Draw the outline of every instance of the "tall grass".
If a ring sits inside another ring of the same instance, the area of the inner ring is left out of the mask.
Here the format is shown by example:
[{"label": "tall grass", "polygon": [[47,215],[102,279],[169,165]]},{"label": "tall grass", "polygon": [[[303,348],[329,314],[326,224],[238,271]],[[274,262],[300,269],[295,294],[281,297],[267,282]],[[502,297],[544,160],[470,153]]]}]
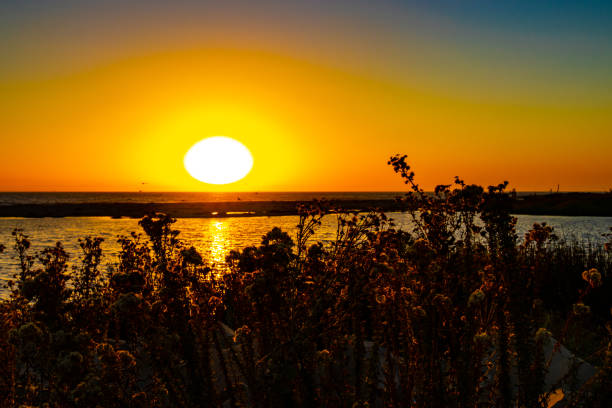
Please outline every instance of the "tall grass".
[{"label": "tall grass", "polygon": [[[180,241],[170,216],[154,213],[139,221],[144,233],[119,238],[121,250],[114,268],[101,272],[101,239],[87,238],[81,241],[82,257],[71,271],[61,243],[38,254],[30,254],[28,236],[15,230],[15,247],[22,268],[11,283],[11,298],[0,303],[0,402],[1,406],[120,407],[160,406],[345,407],[546,407],[552,386],[544,384],[547,362],[542,350],[552,334],[563,340],[575,333],[593,332],[586,345],[574,340],[575,347],[589,349],[591,361],[598,365],[598,374],[587,383],[564,386],[568,401],[576,406],[604,406],[610,399],[611,351],[605,325],[609,318],[611,253],[609,247],[587,247],[555,240],[552,228],[536,224],[520,244],[509,211],[511,199],[503,184],[486,189],[457,180],[453,185],[438,186],[433,196],[422,192],[403,156],[394,156],[389,162],[411,189],[401,203],[415,221],[411,231],[399,230],[383,213],[345,214],[320,201],[301,209],[297,236],[291,237],[276,227],[263,237],[260,245],[233,251],[226,259],[230,269],[222,276],[215,275],[195,249]],[[329,246],[310,240],[325,214],[338,217],[337,237]]]}]

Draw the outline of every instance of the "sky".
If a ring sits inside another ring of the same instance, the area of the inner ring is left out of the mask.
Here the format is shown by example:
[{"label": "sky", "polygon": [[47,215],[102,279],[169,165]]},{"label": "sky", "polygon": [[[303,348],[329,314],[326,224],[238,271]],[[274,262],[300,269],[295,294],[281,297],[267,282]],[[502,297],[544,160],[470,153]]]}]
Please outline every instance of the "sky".
[{"label": "sky", "polygon": [[[0,191],[400,191],[405,185],[386,163],[392,154],[406,154],[420,184],[427,190],[459,176],[469,183],[494,184],[507,180],[519,191],[608,191],[612,186],[612,1],[318,1],[86,1],[36,1],[0,2]],[[240,182],[223,186],[204,184],[192,178],[182,166],[187,149],[203,138],[222,135],[234,138],[247,145],[254,157],[253,171]]]}]

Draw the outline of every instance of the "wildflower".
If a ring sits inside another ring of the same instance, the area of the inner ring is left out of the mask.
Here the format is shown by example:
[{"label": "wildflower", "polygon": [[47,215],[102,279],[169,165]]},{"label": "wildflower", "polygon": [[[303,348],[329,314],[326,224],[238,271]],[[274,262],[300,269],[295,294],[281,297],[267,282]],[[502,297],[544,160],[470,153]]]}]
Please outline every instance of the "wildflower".
[{"label": "wildflower", "polygon": [[250,335],[251,333],[251,329],[247,326],[245,325],[235,330],[233,341],[236,343],[240,343],[247,339]]},{"label": "wildflower", "polygon": [[430,246],[427,240],[420,238],[421,239],[417,239],[414,243],[413,246],[417,252],[418,253],[424,254],[429,252],[430,250]]},{"label": "wildflower", "polygon": [[331,354],[329,350],[325,349],[319,351],[317,351],[316,355],[319,360],[324,361],[330,361],[331,359]]},{"label": "wildflower", "polygon": [[485,297],[485,293],[480,289],[477,289],[471,294],[468,300],[468,306],[474,306],[479,304],[483,301]]},{"label": "wildflower", "polygon": [[539,328],[536,332],[535,336],[536,342],[542,342],[549,339],[552,335],[550,331],[545,328]]},{"label": "wildflower", "polygon": [[425,318],[427,315],[426,311],[421,306],[417,306],[413,308],[413,313],[417,316],[421,318]]},{"label": "wildflower", "polygon": [[136,361],[133,355],[128,351],[124,350],[121,350],[117,352],[117,358],[123,368],[134,368],[136,365]]},{"label": "wildflower", "polygon": [[211,296],[208,301],[208,304],[211,309],[214,309],[218,307],[222,307],[223,305],[222,299],[216,296]]},{"label": "wildflower", "polygon": [[449,297],[442,294],[436,294],[433,299],[433,303],[440,306],[445,307],[447,307],[451,305],[451,301]]},{"label": "wildflower", "polygon": [[475,334],[473,338],[474,343],[478,344],[479,345],[487,345],[490,341],[490,335],[486,332],[482,332]]},{"label": "wildflower", "polygon": [[146,401],[147,403],[146,397],[146,393],[144,392],[137,392],[131,396],[131,401],[134,405],[135,406],[143,406],[141,407],[147,406]]},{"label": "wildflower", "polygon": [[100,356],[107,356],[114,355],[115,351],[112,345],[108,343],[101,343],[96,346],[96,353]]},{"label": "wildflower", "polygon": [[582,276],[583,280],[587,281],[592,288],[600,287],[602,283],[601,276],[600,272],[595,268],[590,268],[592,269],[586,270],[582,273]]},{"label": "wildflower", "polygon": [[590,307],[581,302],[580,302],[573,305],[573,313],[578,316],[581,316],[586,315],[590,313]]}]

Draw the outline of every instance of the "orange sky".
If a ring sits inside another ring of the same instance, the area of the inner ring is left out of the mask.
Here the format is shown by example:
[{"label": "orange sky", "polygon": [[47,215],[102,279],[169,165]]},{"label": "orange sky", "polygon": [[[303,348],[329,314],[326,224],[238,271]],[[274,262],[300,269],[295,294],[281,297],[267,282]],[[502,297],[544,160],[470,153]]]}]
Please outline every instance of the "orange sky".
[{"label": "orange sky", "polygon": [[[541,33],[532,33],[528,43],[510,36],[512,26],[501,32],[487,26],[473,28],[459,17],[409,10],[406,19],[422,12],[421,25],[409,31],[385,13],[370,25],[359,26],[368,16],[366,8],[360,16],[304,16],[283,11],[284,24],[266,25],[270,15],[254,15],[250,24],[230,13],[219,25],[195,25],[186,12],[176,12],[163,23],[176,29],[159,32],[154,24],[139,24],[109,32],[93,17],[57,13],[42,14],[42,25],[13,23],[31,15],[19,14],[5,33],[9,43],[3,47],[9,63],[0,69],[0,191],[368,191],[401,190],[403,184],[386,163],[389,156],[405,152],[424,188],[451,181],[456,174],[473,183],[492,184],[508,179],[517,190],[547,190],[560,184],[562,190],[607,190],[612,187],[612,115],[611,82],[604,69],[610,47],[590,50],[601,58],[578,63],[569,57],[584,58],[584,49],[565,38],[552,39]],[[241,182],[224,186],[211,186],[192,179],[183,168],[182,159],[189,147],[203,138],[218,135],[234,137],[248,146],[256,160],[252,172]],[[121,21],[109,20],[120,26],[130,25],[128,12]],[[565,58],[570,67],[557,65]]]}]

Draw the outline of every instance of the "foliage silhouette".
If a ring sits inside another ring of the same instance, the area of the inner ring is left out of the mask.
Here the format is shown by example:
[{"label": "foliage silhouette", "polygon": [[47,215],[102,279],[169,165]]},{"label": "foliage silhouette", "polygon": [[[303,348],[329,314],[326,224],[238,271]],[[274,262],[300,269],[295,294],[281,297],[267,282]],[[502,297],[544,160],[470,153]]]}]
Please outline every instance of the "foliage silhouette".
[{"label": "foliage silhouette", "polygon": [[[511,198],[505,183],[485,189],[456,179],[452,185],[440,185],[430,195],[420,188],[404,156],[393,156],[388,162],[411,189],[401,202],[414,221],[409,231],[398,229],[386,215],[377,210],[366,214],[343,213],[324,201],[301,207],[296,238],[275,227],[262,237],[261,244],[230,252],[226,274],[215,275],[195,249],[181,242],[172,226],[175,220],[165,214],[149,214],[139,222],[145,234],[118,238],[121,249],[115,266],[106,273],[101,272],[101,238],[82,239],[80,263],[68,274],[67,256],[60,243],[35,255],[30,254],[28,237],[18,230],[13,233],[21,269],[10,285],[11,297],[0,303],[0,406],[118,407],[175,406],[481,407],[545,407],[551,391],[562,385],[568,401],[576,406],[604,406],[610,398],[611,349],[604,325],[609,316],[611,248],[583,247],[557,240],[551,226],[536,224],[520,243],[515,231],[515,220],[508,212]],[[545,384],[548,362],[542,350],[551,342],[551,332],[564,341],[587,330],[593,330],[590,361],[598,365],[598,374],[586,383],[571,385],[571,373],[559,384]],[[329,245],[310,241],[323,216],[337,217],[336,239]]]}]

